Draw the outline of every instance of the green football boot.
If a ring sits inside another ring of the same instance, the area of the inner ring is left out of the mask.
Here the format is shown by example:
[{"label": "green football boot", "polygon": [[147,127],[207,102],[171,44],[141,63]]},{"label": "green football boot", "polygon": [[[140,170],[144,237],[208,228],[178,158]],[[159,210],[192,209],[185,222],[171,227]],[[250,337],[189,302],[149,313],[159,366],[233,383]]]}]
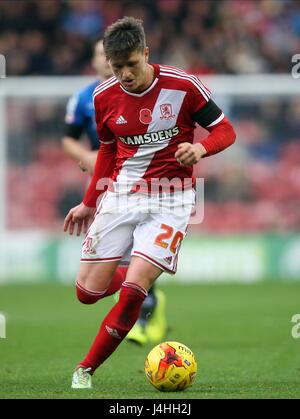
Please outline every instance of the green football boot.
[{"label": "green football boot", "polygon": [[125,339],[128,341],[135,343],[142,346],[144,345],[149,341],[145,332],[145,328],[137,321],[131,330],[130,330]]},{"label": "green football boot", "polygon": [[165,311],[166,307],[166,298],[164,292],[158,289],[155,289],[155,295],[157,299],[157,303],[151,316],[147,322],[145,328],[145,332],[149,342],[154,343],[158,343],[162,341],[165,337],[167,332],[167,323]]}]

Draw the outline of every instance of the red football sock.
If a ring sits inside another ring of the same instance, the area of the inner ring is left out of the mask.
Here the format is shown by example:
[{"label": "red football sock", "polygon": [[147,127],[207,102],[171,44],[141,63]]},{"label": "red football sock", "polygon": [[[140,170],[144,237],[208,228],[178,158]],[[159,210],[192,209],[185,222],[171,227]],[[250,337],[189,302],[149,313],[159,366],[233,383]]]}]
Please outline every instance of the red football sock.
[{"label": "red football sock", "polygon": [[76,283],[76,291],[77,297],[80,302],[84,304],[93,304],[103,297],[105,293],[105,290],[100,292],[96,292],[85,289],[84,287],[77,282]]},{"label": "red football sock", "polygon": [[136,284],[128,282],[124,282],[122,286],[119,300],[104,319],[94,342],[89,352],[83,361],[78,365],[88,368],[92,368],[92,373],[110,356],[122,341],[133,326],[138,318],[141,306],[147,295],[147,291]]},{"label": "red football sock", "polygon": [[125,281],[128,268],[128,266],[119,266],[116,270],[114,274],[110,284],[106,291],[104,296],[103,297],[109,296],[113,294],[121,288],[123,282]]},{"label": "red football sock", "polygon": [[80,284],[76,281],[76,292],[78,300],[84,304],[93,304],[98,301],[98,300],[111,295],[120,289],[122,284],[125,280],[127,271],[129,266],[119,266],[116,270],[112,278],[111,282],[109,286],[106,290],[95,292],[97,291],[91,291],[86,289]]}]

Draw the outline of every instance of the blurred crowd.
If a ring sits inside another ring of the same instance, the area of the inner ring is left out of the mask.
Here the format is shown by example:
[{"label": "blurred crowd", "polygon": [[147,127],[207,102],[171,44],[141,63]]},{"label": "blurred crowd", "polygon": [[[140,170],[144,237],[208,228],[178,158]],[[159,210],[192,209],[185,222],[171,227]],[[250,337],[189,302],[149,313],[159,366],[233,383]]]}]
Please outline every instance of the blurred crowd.
[{"label": "blurred crowd", "polygon": [[283,73],[290,72],[291,56],[300,51],[300,0],[294,0],[58,0],[0,0],[0,51],[7,59],[7,75],[64,75],[89,74],[93,71],[90,66],[90,43],[92,39],[102,33],[108,25],[125,15],[135,16],[143,20],[151,53],[151,61],[178,66],[189,71],[201,74],[220,73]]}]

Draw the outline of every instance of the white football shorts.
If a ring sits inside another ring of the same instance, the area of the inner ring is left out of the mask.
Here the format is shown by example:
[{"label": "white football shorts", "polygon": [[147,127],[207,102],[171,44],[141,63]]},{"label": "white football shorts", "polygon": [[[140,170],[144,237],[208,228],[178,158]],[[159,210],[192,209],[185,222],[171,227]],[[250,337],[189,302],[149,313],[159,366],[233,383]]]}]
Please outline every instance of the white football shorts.
[{"label": "white football shorts", "polygon": [[138,256],[150,262],[154,265],[172,274],[176,273],[178,254],[181,243],[186,234],[189,220],[195,204],[195,192],[192,188],[183,192],[176,192],[172,194],[162,194],[150,195],[137,192],[135,193],[122,195],[107,191],[99,206],[93,222],[90,227],[83,243],[81,262],[86,263],[117,261],[128,262],[131,256]]}]

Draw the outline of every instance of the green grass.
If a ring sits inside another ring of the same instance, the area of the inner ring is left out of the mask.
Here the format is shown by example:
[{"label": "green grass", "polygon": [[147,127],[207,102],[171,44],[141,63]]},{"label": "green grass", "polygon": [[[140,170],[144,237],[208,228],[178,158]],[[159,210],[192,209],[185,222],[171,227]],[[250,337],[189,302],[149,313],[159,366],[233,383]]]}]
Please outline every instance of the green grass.
[{"label": "green grass", "polygon": [[84,306],[75,300],[73,288],[58,285],[0,286],[0,311],[7,316],[7,339],[0,339],[0,398],[135,398],[139,399],[204,398],[300,398],[300,340],[293,339],[291,333],[291,316],[300,312],[300,283],[287,284],[270,282],[253,285],[180,285],[172,284],[162,287],[167,295],[167,313],[171,329],[166,339],[181,341],[193,350],[198,361],[198,374],[194,385],[183,393],[159,393],[145,379],[143,368],[145,358],[152,345],[140,348],[125,341],[97,372],[93,380],[93,390],[70,390],[71,374],[76,363],[82,359],[91,343],[103,317],[113,302],[112,298],[101,301],[93,306]]}]

